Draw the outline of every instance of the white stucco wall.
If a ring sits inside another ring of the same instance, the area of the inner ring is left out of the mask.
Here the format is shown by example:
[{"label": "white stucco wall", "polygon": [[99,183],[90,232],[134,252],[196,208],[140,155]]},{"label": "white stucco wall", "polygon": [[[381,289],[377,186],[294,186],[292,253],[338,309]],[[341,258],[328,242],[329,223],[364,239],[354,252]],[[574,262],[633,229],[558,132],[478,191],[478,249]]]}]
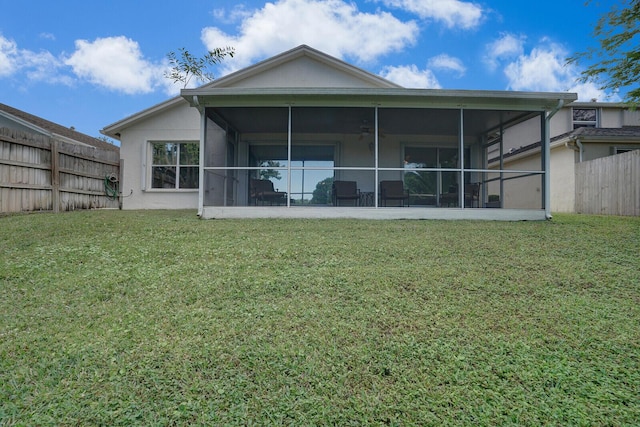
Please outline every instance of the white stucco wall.
[{"label": "white stucco wall", "polygon": [[[185,100],[172,108],[167,109],[156,115],[127,127],[121,134],[121,158],[124,159],[123,178],[121,186],[124,195],[123,204],[123,209],[198,209],[198,190],[181,190],[151,189],[150,152],[149,141],[200,141],[200,114],[198,110],[190,107]],[[128,196],[131,190],[132,194]]]},{"label": "white stucco wall", "polygon": [[551,205],[552,212],[574,212],[575,204],[575,161],[576,153],[572,150],[562,145],[551,150],[550,165]]},{"label": "white stucco wall", "polygon": [[634,110],[625,110],[623,113],[623,125],[626,126],[640,126],[640,108],[638,108]]}]

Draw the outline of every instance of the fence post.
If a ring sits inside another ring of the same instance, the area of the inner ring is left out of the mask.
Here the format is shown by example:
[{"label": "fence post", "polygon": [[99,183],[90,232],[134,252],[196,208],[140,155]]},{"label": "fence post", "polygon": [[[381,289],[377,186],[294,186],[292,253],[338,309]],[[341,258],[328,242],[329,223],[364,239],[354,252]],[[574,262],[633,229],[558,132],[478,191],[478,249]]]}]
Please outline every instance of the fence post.
[{"label": "fence post", "polygon": [[54,213],[58,213],[60,209],[60,193],[59,189],[60,185],[59,181],[59,160],[58,141],[52,138],[51,143],[51,177],[52,199],[52,209]]},{"label": "fence post", "polygon": [[119,164],[119,175],[118,180],[119,178],[118,187],[118,207],[121,211],[123,207],[123,189],[122,184],[123,186],[124,164],[124,159],[120,159]]}]

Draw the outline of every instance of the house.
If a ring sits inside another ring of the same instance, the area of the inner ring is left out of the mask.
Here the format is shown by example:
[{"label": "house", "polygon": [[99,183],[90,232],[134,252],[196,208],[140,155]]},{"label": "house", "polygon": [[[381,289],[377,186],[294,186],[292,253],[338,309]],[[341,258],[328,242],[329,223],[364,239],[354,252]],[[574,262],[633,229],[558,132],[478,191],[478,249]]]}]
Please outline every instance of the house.
[{"label": "house", "polygon": [[73,127],[69,128],[4,104],[0,103],[0,128],[7,128],[28,133],[45,136],[61,141],[87,147],[93,147],[118,152],[119,147],[97,138],[92,137],[83,133],[76,131]]},{"label": "house", "polygon": [[[467,218],[516,220],[550,218],[549,160],[551,117],[578,97],[573,93],[407,89],[304,45],[303,45],[200,87],[182,90],[181,95],[103,128],[103,134],[120,140],[124,168],[122,187],[133,192],[124,202],[124,209],[194,208],[202,218],[256,217]],[[544,160],[528,168],[497,169],[488,163],[497,147],[501,165],[507,157],[504,134],[524,124],[533,141],[540,141]],[[490,209],[489,195],[496,183],[503,189],[499,209]],[[402,183],[400,195],[390,196],[384,190],[389,182]]]},{"label": "house", "polygon": [[[559,110],[551,120],[550,156],[551,210],[555,212],[576,212],[576,164],[633,150],[640,149],[640,111],[621,103],[583,102],[576,102]],[[533,121],[521,123],[503,134],[503,159],[501,167],[499,150],[494,149],[490,156],[490,167],[506,169],[523,169],[539,164],[541,160],[541,140],[537,139],[535,128],[537,124]],[[508,189],[503,188],[502,193],[514,207],[526,203],[526,195],[513,193],[504,195]],[[495,182],[490,191],[497,194],[502,192]]]},{"label": "house", "polygon": [[0,103],[0,212],[52,211],[56,212],[79,209],[108,208],[117,208],[119,204],[119,181],[120,159],[119,147],[104,141],[6,105]]}]

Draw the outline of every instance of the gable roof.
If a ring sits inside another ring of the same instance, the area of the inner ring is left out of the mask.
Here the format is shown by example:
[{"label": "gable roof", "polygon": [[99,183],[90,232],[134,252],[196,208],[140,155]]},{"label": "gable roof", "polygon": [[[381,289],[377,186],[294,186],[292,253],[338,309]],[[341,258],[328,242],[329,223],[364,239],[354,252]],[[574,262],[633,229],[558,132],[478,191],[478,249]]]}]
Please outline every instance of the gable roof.
[{"label": "gable roof", "polygon": [[[321,66],[326,71],[332,71],[335,75],[340,73],[350,78],[352,82],[360,82],[359,87],[382,88],[393,88],[398,89],[402,87],[390,81],[305,45],[301,45],[295,48],[232,73],[201,86],[197,89],[245,87],[258,79],[260,75],[276,74],[277,70],[295,61],[306,60],[312,61]],[[106,126],[100,132],[115,138],[119,138],[120,131],[139,121],[181,104],[188,104],[182,96],[177,96]],[[304,85],[305,88],[314,87],[323,88],[330,87],[326,80],[319,86],[317,81]]]},{"label": "gable roof", "polygon": [[[552,146],[560,145],[568,141],[575,141],[577,138],[583,142],[618,143],[636,144],[640,143],[640,126],[625,126],[618,128],[580,127],[571,131],[556,136],[549,139]],[[525,157],[538,152],[533,150],[541,148],[541,140],[537,142],[520,147],[504,154],[504,159],[516,156],[525,153]],[[498,161],[500,157],[489,159],[489,163]]]},{"label": "gable roof", "polygon": [[[341,74],[350,78],[349,87],[394,88],[402,88],[402,86],[317,50],[305,45],[301,45],[297,47],[230,74],[201,87],[204,88],[255,87],[250,84],[255,82],[257,76],[267,74],[273,70],[280,72],[285,71],[287,65],[293,63],[299,63],[306,60],[320,67],[323,73],[333,72],[334,75]],[[333,81],[329,81],[331,77],[323,80],[314,80],[322,76],[316,74],[313,79],[306,79],[303,84],[296,84],[296,80],[269,84],[268,87],[303,87],[307,88],[320,87],[335,87],[342,86]],[[252,82],[247,85],[247,81]]]},{"label": "gable roof", "polygon": [[52,138],[59,139],[69,142],[83,144],[97,148],[115,151],[119,151],[119,147],[109,143],[77,131],[75,129],[66,127],[34,115],[28,113],[10,106],[0,103],[0,115],[1,115],[25,127],[29,128],[38,133],[46,135]]}]

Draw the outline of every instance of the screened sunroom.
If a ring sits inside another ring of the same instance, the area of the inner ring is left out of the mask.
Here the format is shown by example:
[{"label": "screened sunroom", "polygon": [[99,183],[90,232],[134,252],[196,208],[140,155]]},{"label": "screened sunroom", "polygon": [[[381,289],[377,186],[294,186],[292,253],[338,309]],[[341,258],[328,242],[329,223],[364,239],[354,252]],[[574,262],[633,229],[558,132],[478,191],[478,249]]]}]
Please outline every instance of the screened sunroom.
[{"label": "screened sunroom", "polygon": [[510,148],[540,141],[548,154],[548,116],[563,103],[575,100],[575,94],[389,89],[265,89],[259,90],[206,88],[182,91],[183,97],[201,111],[199,214],[205,218],[244,217],[458,218],[511,219],[543,219],[549,217],[548,157],[523,169],[511,169],[502,161]]}]

